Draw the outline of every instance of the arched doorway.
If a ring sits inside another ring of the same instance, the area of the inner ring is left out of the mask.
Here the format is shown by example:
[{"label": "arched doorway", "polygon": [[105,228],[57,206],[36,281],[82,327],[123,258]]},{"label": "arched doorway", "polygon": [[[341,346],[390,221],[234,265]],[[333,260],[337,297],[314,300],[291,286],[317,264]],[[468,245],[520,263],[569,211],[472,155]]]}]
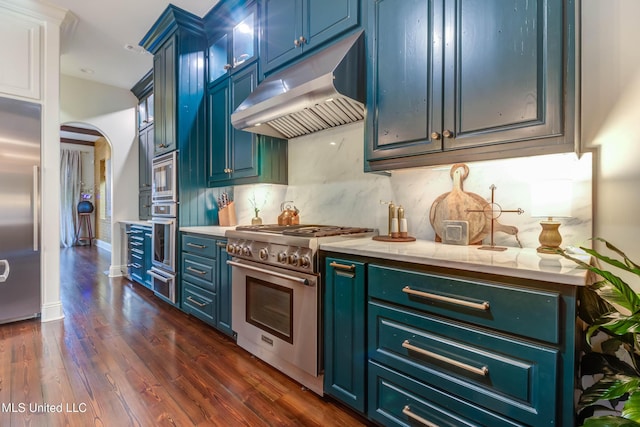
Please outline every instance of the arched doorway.
[{"label": "arched doorway", "polygon": [[[75,122],[62,125],[60,129],[61,155],[61,247],[95,244],[110,251],[112,239],[111,233],[112,211],[111,144],[99,129],[89,124]],[[78,202],[90,202],[94,209],[89,215],[89,224],[80,221],[77,210]]]}]

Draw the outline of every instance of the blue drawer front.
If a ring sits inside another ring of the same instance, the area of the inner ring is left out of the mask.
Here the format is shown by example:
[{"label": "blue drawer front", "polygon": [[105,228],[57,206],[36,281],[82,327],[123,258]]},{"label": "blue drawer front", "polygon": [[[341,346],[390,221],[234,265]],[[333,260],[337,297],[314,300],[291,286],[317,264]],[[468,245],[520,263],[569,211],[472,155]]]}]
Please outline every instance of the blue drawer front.
[{"label": "blue drawer front", "polygon": [[396,372],[371,360],[368,365],[368,376],[370,388],[369,399],[369,417],[385,426],[429,425],[422,420],[441,427],[477,426],[496,427],[511,427],[524,425],[476,406],[472,403],[454,397],[440,390],[418,382],[408,376]]},{"label": "blue drawer front", "polygon": [[184,310],[209,323],[215,323],[216,318],[215,295],[190,283],[183,281],[183,308]]},{"label": "blue drawer front", "polygon": [[533,425],[552,425],[556,414],[556,379],[559,375],[558,350],[509,339],[501,335],[488,333],[463,325],[403,310],[375,302],[369,302],[369,351],[370,357],[419,380],[500,414],[527,422]]},{"label": "blue drawer front", "polygon": [[379,266],[369,265],[369,295],[374,298],[383,300],[459,320],[556,344],[560,343],[560,294],[518,287],[509,287],[487,282],[475,282],[452,277],[435,276],[430,274]]},{"label": "blue drawer front", "polygon": [[187,253],[182,253],[182,271],[184,279],[209,290],[213,292],[217,292],[215,285],[216,281],[214,280],[216,261],[217,260],[205,258]]},{"label": "blue drawer front", "polygon": [[216,258],[216,249],[215,240],[210,238],[192,235],[184,234],[182,236],[182,251],[196,254],[202,256],[210,258]]}]

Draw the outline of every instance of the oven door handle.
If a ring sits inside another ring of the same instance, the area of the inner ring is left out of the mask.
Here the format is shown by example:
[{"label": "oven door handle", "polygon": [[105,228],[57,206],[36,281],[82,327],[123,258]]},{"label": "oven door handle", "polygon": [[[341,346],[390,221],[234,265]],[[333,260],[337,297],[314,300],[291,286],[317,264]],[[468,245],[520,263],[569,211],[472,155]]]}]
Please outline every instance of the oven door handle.
[{"label": "oven door handle", "polygon": [[164,283],[168,283],[173,280],[173,277],[169,276],[165,276],[155,272],[156,271],[150,270],[148,270],[147,273],[151,276],[163,282]]},{"label": "oven door handle", "polygon": [[262,273],[281,278],[299,283],[308,287],[309,283],[308,279],[304,278],[297,277],[274,271],[265,269],[236,262],[231,260],[227,260],[226,263],[234,267],[242,268],[253,271]]}]

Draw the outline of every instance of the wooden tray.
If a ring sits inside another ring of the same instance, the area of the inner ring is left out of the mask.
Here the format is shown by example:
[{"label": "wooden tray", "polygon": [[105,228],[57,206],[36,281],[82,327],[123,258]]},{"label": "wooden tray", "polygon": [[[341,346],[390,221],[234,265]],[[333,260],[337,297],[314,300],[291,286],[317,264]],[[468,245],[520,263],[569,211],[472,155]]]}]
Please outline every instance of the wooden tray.
[{"label": "wooden tray", "polygon": [[411,236],[403,237],[396,237],[396,238],[386,235],[378,235],[380,236],[376,236],[372,237],[373,240],[387,242],[409,242],[416,241],[416,238]]}]

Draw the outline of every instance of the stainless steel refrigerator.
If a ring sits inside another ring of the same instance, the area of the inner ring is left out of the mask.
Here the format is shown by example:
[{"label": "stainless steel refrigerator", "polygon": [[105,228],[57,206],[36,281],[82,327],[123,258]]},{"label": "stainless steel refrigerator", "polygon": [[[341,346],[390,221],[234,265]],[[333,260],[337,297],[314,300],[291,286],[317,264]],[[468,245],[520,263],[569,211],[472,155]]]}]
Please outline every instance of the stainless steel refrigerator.
[{"label": "stainless steel refrigerator", "polygon": [[41,105],[4,98],[0,98],[0,323],[40,316],[41,289],[40,280],[41,273],[39,219],[39,173],[41,157]]}]

